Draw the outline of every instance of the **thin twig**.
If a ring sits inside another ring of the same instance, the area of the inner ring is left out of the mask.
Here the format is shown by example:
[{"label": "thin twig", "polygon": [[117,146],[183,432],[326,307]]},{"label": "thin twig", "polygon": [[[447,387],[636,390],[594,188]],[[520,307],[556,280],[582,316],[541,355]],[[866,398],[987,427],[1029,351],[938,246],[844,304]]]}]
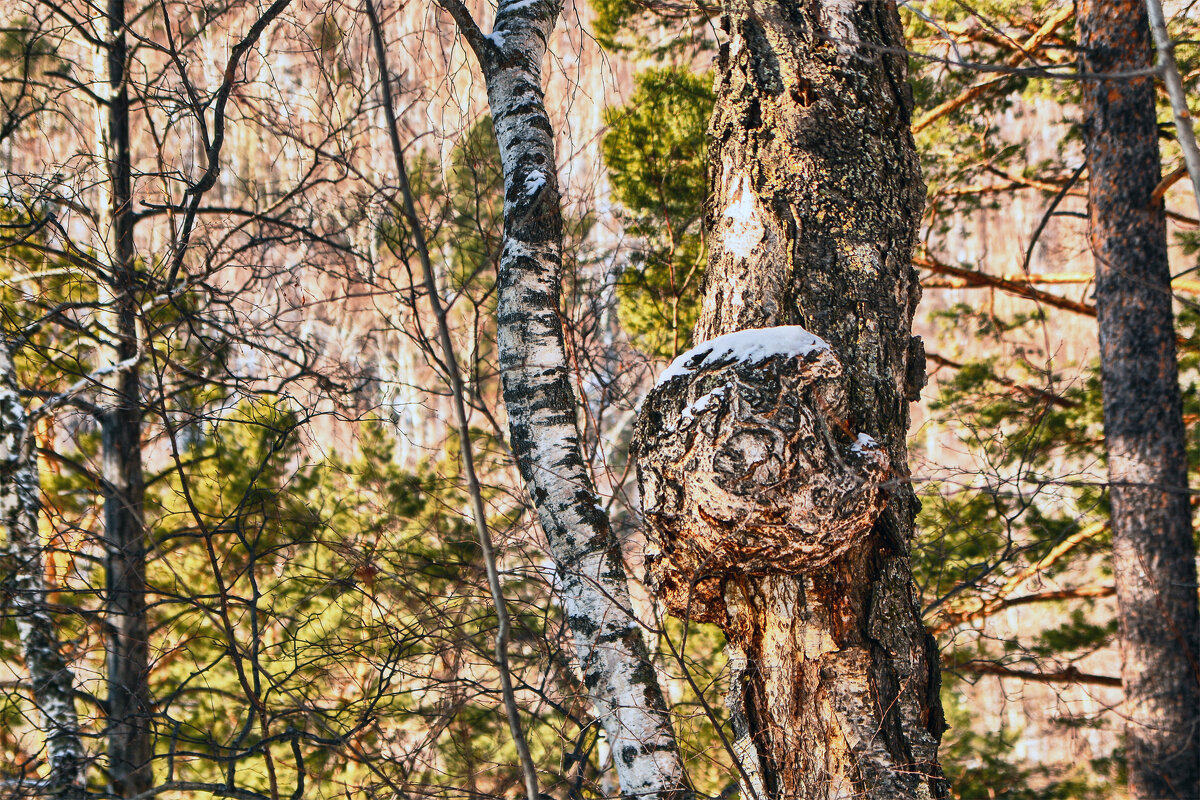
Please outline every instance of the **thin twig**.
[{"label": "thin twig", "polygon": [[392,102],[392,89],[383,34],[372,0],[364,0],[381,76],[380,86],[388,133],[403,201],[403,209],[422,268],[428,297],[437,322],[438,338],[443,354],[444,367],[452,389],[451,398],[460,440],[461,454],[474,520],[497,617],[495,651],[508,723],[520,761],[528,800],[538,800],[537,773],[521,725],[508,658],[510,623],[499,577],[496,559],[486,519],[486,512],[474,464],[472,445],[464,398],[464,389],[451,337],[446,311],[441,301],[437,280],[431,261],[427,242],[409,181]]},{"label": "thin twig", "polygon": [[1200,208],[1200,151],[1197,147],[1186,96],[1174,54],[1175,43],[1169,37],[1160,0],[1146,0],[1149,21],[1157,52],[1157,66],[1161,71],[1172,109],[1179,144],[1183,153],[1198,208]]}]

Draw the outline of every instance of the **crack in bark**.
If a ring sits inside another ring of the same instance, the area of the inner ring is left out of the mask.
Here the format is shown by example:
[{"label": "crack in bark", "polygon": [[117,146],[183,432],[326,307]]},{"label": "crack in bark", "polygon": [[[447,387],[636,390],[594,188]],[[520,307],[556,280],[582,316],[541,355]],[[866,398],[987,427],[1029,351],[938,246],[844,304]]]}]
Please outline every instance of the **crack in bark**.
[{"label": "crack in bark", "polygon": [[[650,477],[645,494],[647,517],[664,531],[651,573],[673,610],[720,623],[730,643],[734,677],[728,706],[751,789],[773,799],[943,797],[948,793],[936,759],[942,729],[936,651],[920,622],[908,558],[917,501],[908,479],[905,437],[909,421],[907,402],[923,380],[923,348],[911,336],[911,319],[921,291],[910,260],[924,195],[909,125],[912,108],[902,53],[902,33],[894,2],[848,3],[841,0],[727,0],[720,23],[725,36],[717,63],[717,101],[710,129],[711,188],[705,223],[711,248],[696,341],[748,329],[801,325],[826,341],[843,368],[832,382],[845,398],[823,410],[811,403],[804,419],[844,444],[855,430],[877,439],[890,480],[875,472],[880,509],[860,514],[854,532],[842,531],[826,557],[794,558],[805,536],[777,542],[772,516],[743,511],[732,528],[750,568],[716,554],[719,540],[700,526],[731,521],[689,490],[689,480],[713,484],[709,497],[738,494],[738,469],[713,469],[690,453],[715,448],[763,426],[753,414],[716,426],[714,411],[683,413],[714,386],[706,375],[657,390],[645,403],[639,464]],[[839,468],[836,445],[814,461],[823,434],[787,451],[788,435],[779,435],[780,475]],[[690,537],[676,578],[663,565],[682,556],[664,551],[686,518],[702,533]],[[828,530],[838,502],[811,502],[810,520]],[[767,485],[763,459],[743,459],[740,468]],[[708,442],[675,444],[684,423]],[[769,380],[778,363],[767,362],[758,380]],[[663,440],[678,452],[657,452]],[[793,502],[773,512],[786,518]],[[741,371],[738,384],[754,385]],[[782,569],[759,569],[775,560]],[[792,485],[791,498],[807,490]]]}]

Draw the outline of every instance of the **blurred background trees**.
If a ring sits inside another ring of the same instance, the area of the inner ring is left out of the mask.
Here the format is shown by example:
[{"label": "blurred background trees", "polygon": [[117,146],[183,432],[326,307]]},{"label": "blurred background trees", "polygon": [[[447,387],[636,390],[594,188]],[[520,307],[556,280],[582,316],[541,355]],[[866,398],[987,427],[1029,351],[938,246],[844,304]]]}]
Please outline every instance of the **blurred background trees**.
[{"label": "blurred background trees", "polygon": [[[27,797],[69,792],[73,729],[89,795],[262,797],[515,796],[522,782],[500,704],[491,641],[496,622],[468,512],[445,375],[387,144],[365,14],[356,4],[160,2],[112,8],[79,3],[8,3],[0,13],[0,254],[1,412],[14,391],[27,424],[4,432],[5,457],[39,481],[36,540],[6,522],[0,568],[0,796]],[[913,125],[928,195],[917,264],[926,296],[917,313],[931,380],[913,414],[914,481],[923,502],[914,554],[925,622],[943,650],[944,764],[957,798],[1125,797],[1125,745],[1093,271],[1087,236],[1088,184],[1074,4],[1058,0],[913,0],[901,4],[917,110]],[[606,1],[567,7],[549,46],[547,103],[558,140],[565,227],[562,317],[587,461],[636,579],[641,551],[626,450],[636,403],[665,361],[690,346],[705,262],[703,219],[713,8]],[[397,89],[397,110],[416,199],[449,313],[483,488],[513,620],[512,671],[543,793],[562,799],[616,793],[607,740],[595,723],[555,594],[560,587],[511,459],[494,336],[504,183],[482,89],[448,18],[424,8],[380,4]],[[719,631],[663,617],[636,583],[631,600],[663,685],[691,782],[701,794],[732,796],[738,783],[721,735],[726,670]],[[1189,467],[1197,465],[1197,222],[1161,85],[1155,92],[1179,368]],[[45,669],[74,692],[74,723],[45,697]],[[1195,40],[1195,9],[1167,4],[1175,40]],[[31,619],[62,663],[40,668],[29,652]],[[1188,91],[1196,89],[1196,49],[1176,49]]]}]

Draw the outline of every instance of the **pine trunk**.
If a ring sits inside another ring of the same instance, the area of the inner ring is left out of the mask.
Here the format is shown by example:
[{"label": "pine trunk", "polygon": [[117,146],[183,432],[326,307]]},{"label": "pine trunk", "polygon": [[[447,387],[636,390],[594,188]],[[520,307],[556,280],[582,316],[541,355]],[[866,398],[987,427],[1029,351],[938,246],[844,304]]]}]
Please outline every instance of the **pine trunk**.
[{"label": "pine trunk", "polygon": [[[1164,204],[1152,196],[1160,177],[1154,83],[1151,77],[1085,81],[1082,85],[1089,181],[1090,241],[1095,261],[1104,422],[1112,507],[1113,561],[1117,593],[1130,795],[1143,799],[1200,798],[1200,638],[1194,544],[1187,485],[1187,465],[1176,355]],[[1153,63],[1146,9],[1139,0],[1077,0],[1082,72],[1107,73],[1144,69]]]},{"label": "pine trunk", "polygon": [[13,359],[7,344],[0,340],[0,522],[6,529],[5,556],[11,563],[12,604],[12,610],[36,706],[42,718],[49,770],[45,782],[45,797],[73,800],[85,796],[85,762],[74,699],[74,674],[62,654],[56,624],[46,603],[49,590],[45,580],[43,552],[38,529],[41,493],[36,460],[25,410],[20,398]]},{"label": "pine trunk", "polygon": [[[728,704],[749,798],[943,798],[947,791],[936,757],[942,728],[936,649],[920,618],[908,557],[917,503],[907,469],[908,404],[923,383],[924,352],[910,330],[920,288],[909,260],[925,196],[909,127],[911,107],[901,29],[894,2],[735,0],[726,4],[720,25],[726,37],[717,64],[717,103],[710,131],[711,184],[706,224],[711,251],[696,341],[711,341],[682,356],[644,404],[638,432],[639,478],[652,539],[651,580],[673,613],[722,625],[728,641],[732,674]],[[780,327],[758,336],[713,340],[737,331]]]},{"label": "pine trunk", "polygon": [[145,594],[146,542],[143,518],[144,480],[141,453],[142,414],[139,370],[135,363],[139,348],[138,317],[139,291],[133,235],[129,89],[127,83],[126,13],[124,0],[107,0],[107,59],[109,86],[107,125],[107,164],[111,230],[107,232],[109,271],[101,296],[107,301],[112,364],[134,363],[114,371],[99,396],[101,437],[106,569],[106,637],[109,780],[112,793],[122,799],[149,792],[152,782],[151,704],[148,683],[148,637]]},{"label": "pine trunk", "polygon": [[461,4],[440,0],[459,23],[483,70],[500,153],[505,189],[503,248],[499,265],[498,350],[512,449],[548,540],[564,611],[574,638],[583,677],[610,743],[623,797],[647,800],[691,796],[656,672],[631,607],[621,548],[600,505],[582,449],[577,422],[578,402],[573,390],[559,310],[562,260],[562,223],[553,130],[545,107],[541,67],[560,6],[549,0],[501,0],[492,35],[483,37]]}]

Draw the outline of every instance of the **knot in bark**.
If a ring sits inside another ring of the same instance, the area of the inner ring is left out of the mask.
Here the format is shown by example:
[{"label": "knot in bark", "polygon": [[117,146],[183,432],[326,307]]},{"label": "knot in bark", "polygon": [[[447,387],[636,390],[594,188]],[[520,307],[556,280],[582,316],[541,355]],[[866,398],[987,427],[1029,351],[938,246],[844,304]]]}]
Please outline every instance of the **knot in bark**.
[{"label": "knot in bark", "polygon": [[797,325],[725,335],[684,354],[667,370],[643,403],[634,436],[638,478],[648,536],[648,581],[671,613],[699,621],[724,622],[723,580],[730,575],[798,574],[828,564],[868,533],[887,501],[881,486],[890,469],[885,449],[866,434],[855,435],[848,424],[841,363],[829,346]]}]

